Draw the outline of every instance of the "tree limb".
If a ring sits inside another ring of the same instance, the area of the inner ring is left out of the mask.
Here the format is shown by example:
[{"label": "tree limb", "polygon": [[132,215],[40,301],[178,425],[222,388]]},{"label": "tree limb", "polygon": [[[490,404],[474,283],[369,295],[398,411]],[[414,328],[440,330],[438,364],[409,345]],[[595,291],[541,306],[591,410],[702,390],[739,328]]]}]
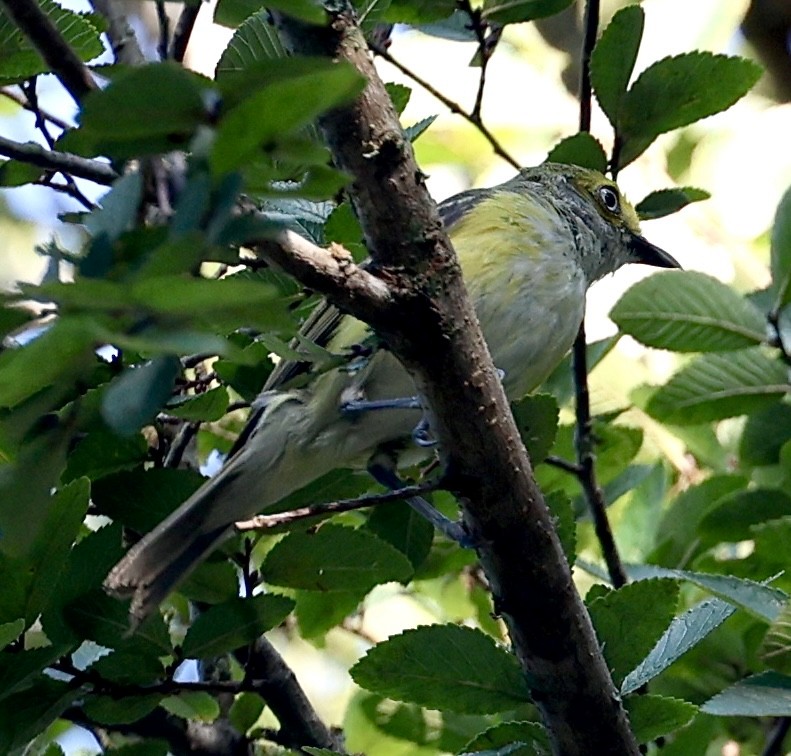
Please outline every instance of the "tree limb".
[{"label": "tree limb", "polygon": [[35,0],[0,0],[13,20],[29,40],[78,105],[87,94],[98,87],[89,70]]},{"label": "tree limb", "polygon": [[100,161],[88,159],[73,154],[49,150],[35,143],[31,142],[21,144],[0,136],[0,154],[50,171],[55,171],[76,177],[86,179],[104,185],[110,185],[120,176],[110,165]]},{"label": "tree limb", "polygon": [[[477,543],[479,556],[537,706],[548,729],[554,753],[566,756],[589,754],[593,742],[600,755],[636,756],[638,749],[572,577],[522,443],[462,282],[459,266],[390,101],[370,59],[366,45],[349,12],[334,12],[329,28],[310,27],[274,13],[281,35],[291,52],[348,60],[368,79],[368,87],[352,105],[336,109],[319,120],[338,167],[355,177],[350,192],[373,261],[369,272],[384,281],[396,305],[365,313],[354,310],[346,297],[347,308],[370,323],[409,370],[432,410],[431,427],[440,444],[447,486],[461,498],[465,522]],[[318,276],[310,285],[335,299],[337,282],[331,278],[325,286]]]}]

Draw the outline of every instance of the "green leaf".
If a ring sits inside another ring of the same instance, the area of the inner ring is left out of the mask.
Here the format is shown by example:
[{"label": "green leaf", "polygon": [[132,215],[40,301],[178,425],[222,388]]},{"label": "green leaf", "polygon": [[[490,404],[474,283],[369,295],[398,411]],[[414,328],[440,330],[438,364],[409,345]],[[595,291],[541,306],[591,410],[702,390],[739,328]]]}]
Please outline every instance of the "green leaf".
[{"label": "green leaf", "polygon": [[147,460],[148,446],[145,438],[140,433],[129,437],[121,437],[109,431],[100,429],[91,432],[77,443],[70,451],[66,468],[61,479],[65,482],[70,482],[82,476],[92,479],[96,479],[115,472],[140,466]]},{"label": "green leaf", "polygon": [[354,614],[365,597],[368,590],[364,588],[353,591],[339,591],[325,592],[308,590],[294,592],[296,603],[295,613],[298,623],[301,637],[309,640],[322,638],[333,628],[338,625],[347,617]]},{"label": "green leaf", "polygon": [[485,0],[481,14],[482,18],[489,22],[503,25],[526,22],[558,13],[572,4],[573,0]]},{"label": "green leaf", "polygon": [[720,499],[710,507],[701,521],[697,531],[705,548],[720,542],[737,542],[745,539],[749,534],[750,527],[764,522],[791,515],[791,496],[779,490],[764,488],[755,488],[750,490],[742,490]]},{"label": "green leaf", "polygon": [[651,651],[624,680],[621,686],[621,693],[625,695],[634,692],[666,669],[674,662],[704,639],[736,611],[735,607],[719,599],[708,599],[697,604],[674,619],[666,631]]},{"label": "green leaf", "polygon": [[664,217],[679,211],[691,203],[705,200],[710,198],[710,193],[704,190],[692,187],[674,187],[653,192],[648,195],[636,205],[635,209],[641,220],[650,220]]},{"label": "green leaf", "polygon": [[511,409],[522,440],[534,465],[541,463],[547,456],[555,441],[558,426],[559,410],[557,402],[553,396],[548,394],[533,394],[511,404]]},{"label": "green leaf", "polygon": [[384,13],[384,20],[390,23],[401,23],[415,26],[441,20],[451,16],[456,8],[456,0],[391,0]]},{"label": "green leaf", "polygon": [[142,685],[154,683],[160,679],[164,673],[163,665],[157,657],[141,654],[136,648],[129,651],[113,651],[101,657],[91,665],[90,670],[103,678],[117,683],[121,685]]},{"label": "green leaf", "polygon": [[703,704],[701,711],[718,716],[781,717],[791,716],[791,677],[774,672],[764,672],[747,678],[724,690]]},{"label": "green leaf", "polygon": [[226,413],[229,403],[228,393],[226,387],[220,386],[199,394],[180,397],[170,402],[163,410],[169,415],[192,422],[211,422],[219,420]]},{"label": "green leaf", "polygon": [[398,550],[408,558],[415,571],[420,567],[428,556],[434,536],[434,527],[405,502],[393,502],[374,507],[370,513],[366,522],[366,528]]},{"label": "green leaf", "polygon": [[623,167],[640,155],[657,136],[727,109],[747,93],[763,74],[760,66],[746,59],[696,51],[660,60],[642,72],[622,100],[618,128],[622,143],[619,166]]},{"label": "green leaf", "polygon": [[[462,753],[467,754],[479,753],[488,754],[510,754],[528,756],[538,754],[549,753],[549,740],[546,731],[542,725],[536,722],[522,721],[509,721],[494,725],[471,740],[463,747]],[[515,744],[522,744],[530,750],[523,751],[504,750]]]},{"label": "green leaf", "polygon": [[778,310],[791,301],[791,186],[783,196],[778,206],[775,216],[771,239],[771,256],[772,288],[776,292],[774,309]]},{"label": "green leaf", "polygon": [[163,62],[134,67],[115,78],[107,88],[94,91],[85,98],[80,117],[80,129],[62,140],[63,149],[67,149],[72,139],[86,141],[96,153],[105,153],[121,158],[171,151],[185,146],[197,127],[209,119],[203,97],[211,82],[173,62]]},{"label": "green leaf", "polygon": [[39,336],[21,347],[5,349],[0,354],[0,407],[12,407],[45,388],[54,384],[64,387],[72,384],[75,378],[86,372],[96,361],[93,351],[93,339],[89,330],[89,324],[81,318],[62,318]]},{"label": "green leaf", "polygon": [[278,585],[308,590],[331,591],[368,590],[378,583],[407,580],[412,573],[412,568],[407,558],[395,548],[368,532],[331,524],[320,527],[316,533],[292,532],[274,546],[267,555],[261,567],[261,573],[265,581]]},{"label": "green leaf", "polygon": [[699,708],[686,701],[665,696],[646,694],[638,694],[626,697],[624,703],[629,719],[630,724],[638,743],[648,743],[673,732],[687,725],[694,718]]},{"label": "green leaf", "polygon": [[365,81],[350,64],[331,63],[325,60],[323,67],[316,63],[314,70],[283,80],[274,82],[249,96],[224,116],[219,123],[210,160],[213,171],[218,174],[240,167],[257,155],[261,147],[283,135],[310,124],[319,115],[328,109],[354,98],[363,88]]},{"label": "green leaf", "polygon": [[238,597],[217,605],[213,606],[199,616],[188,630],[182,645],[182,653],[187,658],[203,659],[221,655],[251,643],[265,632],[281,623],[294,607],[294,603],[291,599],[274,594],[264,594],[248,598]]},{"label": "green leaf", "polygon": [[791,673],[791,603],[786,603],[772,623],[763,639],[759,654],[762,661],[772,670],[786,674]]},{"label": "green leaf", "polygon": [[5,648],[10,643],[19,637],[25,628],[25,620],[21,618],[16,620],[11,621],[0,624],[0,650]]},{"label": "green leaf", "polygon": [[213,722],[220,714],[220,707],[217,698],[205,691],[183,691],[177,695],[166,697],[159,704],[169,713],[186,720],[205,722]]},{"label": "green leaf", "polygon": [[245,734],[254,726],[263,712],[265,704],[262,698],[257,694],[245,691],[237,695],[232,704],[228,713],[228,718],[230,722],[238,732]]},{"label": "green leaf", "polygon": [[683,352],[709,352],[739,349],[763,343],[766,335],[766,323],[758,309],[728,286],[705,274],[692,271],[664,271],[644,279],[633,286],[622,296],[611,312],[611,317],[620,328],[640,342],[649,346]]},{"label": "green leaf", "polygon": [[791,437],[791,405],[781,403],[766,409],[752,413],[747,418],[739,444],[739,456],[742,463],[753,466],[777,464],[780,460],[780,452],[783,446]]},{"label": "green leaf", "polygon": [[770,359],[759,347],[730,353],[702,355],[673,376],[667,384],[657,390],[648,402],[647,411],[653,417],[663,422],[681,425],[688,425],[751,413],[774,404],[789,391],[787,369],[777,360]]},{"label": "green leaf", "polygon": [[40,167],[17,160],[5,160],[0,163],[0,186],[9,187],[15,187],[30,183],[37,181],[45,170]]},{"label": "green leaf", "polygon": [[577,165],[599,171],[603,173],[607,167],[607,156],[600,142],[587,132],[580,132],[563,139],[553,147],[547,155],[546,162],[560,163]]},{"label": "green leaf", "polygon": [[4,699],[29,685],[31,680],[39,676],[45,668],[49,666],[62,656],[68,653],[71,649],[70,645],[62,644],[11,653],[0,653],[0,700]]},{"label": "green leaf", "polygon": [[627,571],[630,577],[638,580],[659,577],[664,577],[685,580],[743,609],[766,622],[771,622],[778,616],[782,607],[788,599],[788,595],[782,591],[764,584],[735,576],[680,570],[674,570],[645,564],[647,565],[632,565]]},{"label": "green leaf", "polygon": [[430,708],[469,714],[488,714],[511,710],[531,700],[525,679],[515,658],[482,632],[471,628],[452,625],[430,625],[407,631],[373,647],[350,671],[353,680],[363,688],[400,701],[411,702]]},{"label": "green leaf", "polygon": [[263,8],[246,19],[234,35],[219,60],[216,71],[216,77],[219,83],[225,74],[232,71],[241,71],[258,62],[285,58],[286,54],[276,30],[269,20],[269,11]]},{"label": "green leaf", "polygon": [[103,593],[99,588],[70,602],[65,608],[64,615],[71,628],[83,638],[89,639],[109,648],[118,648],[122,650],[136,649],[140,654],[155,657],[166,655],[172,652],[169,636],[165,625],[160,615],[156,614],[145,621],[135,632],[134,636],[129,636],[130,627],[127,607],[121,602]]},{"label": "green leaf", "polygon": [[137,433],[142,426],[151,421],[171,395],[176,377],[181,373],[181,364],[179,358],[172,356],[158,357],[143,365],[127,369],[109,386],[104,394],[102,404],[102,416],[110,428],[120,435],[127,436]]},{"label": "green leaf", "polygon": [[400,116],[405,109],[411,97],[412,89],[402,84],[391,82],[385,84],[386,90],[392,101],[396,111]]},{"label": "green leaf", "polygon": [[599,588],[592,589],[586,602],[598,638],[615,684],[619,685],[624,679],[654,646],[673,618],[678,599],[679,589],[677,581],[657,579],[648,581],[638,581],[605,593]]},{"label": "green leaf", "polygon": [[30,686],[5,700],[0,708],[0,741],[5,752],[11,754],[17,749],[28,745],[29,741],[47,728],[76,699],[82,696],[82,691],[67,683],[40,676]]},{"label": "green leaf", "polygon": [[289,15],[307,22],[319,25],[323,25],[327,23],[327,14],[324,8],[324,3],[320,0],[267,0],[267,8],[281,10]]},{"label": "green leaf", "polygon": [[602,109],[614,127],[618,127],[622,105],[632,75],[643,33],[645,13],[639,5],[628,5],[615,13],[611,21],[602,33],[591,55],[590,66],[591,80],[596,97]]},{"label": "green leaf", "polygon": [[[4,11],[0,8],[0,86],[17,83],[51,70],[36,49]],[[84,14],[65,9],[51,0],[38,0],[38,6],[47,16],[72,50],[85,62],[102,54],[104,50],[95,20],[90,14]]]},{"label": "green leaf", "polygon": [[151,694],[147,695],[128,695],[118,698],[107,695],[91,695],[86,697],[83,707],[85,715],[91,720],[106,725],[117,725],[130,724],[144,717],[155,709],[162,698],[162,694]]},{"label": "green leaf", "polygon": [[140,533],[148,532],[191,495],[206,479],[195,470],[158,468],[146,469],[139,468],[111,474],[93,482],[91,495],[92,501],[98,512]]}]

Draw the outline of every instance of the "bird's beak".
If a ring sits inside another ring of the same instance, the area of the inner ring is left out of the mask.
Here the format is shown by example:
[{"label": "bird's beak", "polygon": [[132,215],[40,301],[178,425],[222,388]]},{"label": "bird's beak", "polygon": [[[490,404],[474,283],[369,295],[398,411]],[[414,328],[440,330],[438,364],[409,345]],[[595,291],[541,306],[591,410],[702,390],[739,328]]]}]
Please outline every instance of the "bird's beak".
[{"label": "bird's beak", "polygon": [[668,253],[653,244],[640,235],[635,234],[631,236],[630,245],[634,262],[665,268],[681,268],[681,265]]}]

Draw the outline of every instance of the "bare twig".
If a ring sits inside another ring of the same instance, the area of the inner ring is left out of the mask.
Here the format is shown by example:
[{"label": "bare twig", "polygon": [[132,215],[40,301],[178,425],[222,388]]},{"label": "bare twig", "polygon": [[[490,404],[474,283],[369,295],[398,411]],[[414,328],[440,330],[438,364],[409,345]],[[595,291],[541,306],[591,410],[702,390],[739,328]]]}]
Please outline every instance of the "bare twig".
[{"label": "bare twig", "polygon": [[169,19],[165,5],[165,0],[155,0],[155,4],[160,34],[157,47],[157,51],[161,60],[166,60],[168,56],[170,41],[170,34]]},{"label": "bare twig", "polygon": [[766,744],[760,756],[779,756],[784,752],[783,743],[791,727],[791,718],[787,717],[777,718],[775,722]]},{"label": "bare twig", "polygon": [[[623,586],[628,580],[620,558],[607,515],[604,494],[597,480],[595,466],[588,382],[587,351],[585,324],[583,319],[573,349],[573,369],[576,399],[576,428],[575,441],[577,456],[577,469],[572,471],[577,476],[589,506],[597,535],[613,586],[617,588]],[[579,123],[580,131],[590,131],[592,95],[590,72],[590,57],[595,44],[599,20],[599,0],[587,0],[585,7],[585,28],[581,66],[580,99],[580,114]]]},{"label": "bare twig", "polygon": [[145,57],[141,49],[136,36],[127,19],[125,12],[128,5],[121,0],[92,0],[92,4],[95,10],[102,15],[107,22],[107,34],[116,61],[130,66],[137,66],[145,63]]},{"label": "bare twig", "polygon": [[393,57],[385,48],[370,40],[369,46],[377,55],[388,62],[423,88],[442,103],[451,112],[460,116],[474,126],[489,143],[495,153],[519,171],[521,166],[502,146],[496,138],[483,123],[479,115],[465,111],[460,105],[444,95],[424,79]]},{"label": "bare twig", "polygon": [[266,530],[279,526],[286,525],[303,520],[356,510],[377,505],[401,500],[433,491],[438,489],[438,483],[427,483],[409,486],[393,491],[377,494],[370,494],[350,499],[346,499],[304,507],[284,512],[267,515],[258,515],[248,520],[235,523],[236,530],[241,532],[253,530]]},{"label": "bare twig", "polygon": [[0,0],[6,8],[10,16],[36,49],[50,68],[78,105],[87,94],[96,89],[97,85],[91,73],[49,18],[35,0]]},{"label": "bare twig", "polygon": [[38,144],[32,143],[21,144],[0,136],[0,154],[41,168],[45,170],[60,172],[95,182],[104,185],[110,185],[120,176],[109,164],[95,160],[87,159],[73,154],[48,150]]},{"label": "bare twig", "polygon": [[178,62],[183,62],[192,32],[194,28],[198,15],[203,4],[201,1],[193,4],[190,3],[186,4],[181,13],[176,26],[171,47],[171,57]]}]

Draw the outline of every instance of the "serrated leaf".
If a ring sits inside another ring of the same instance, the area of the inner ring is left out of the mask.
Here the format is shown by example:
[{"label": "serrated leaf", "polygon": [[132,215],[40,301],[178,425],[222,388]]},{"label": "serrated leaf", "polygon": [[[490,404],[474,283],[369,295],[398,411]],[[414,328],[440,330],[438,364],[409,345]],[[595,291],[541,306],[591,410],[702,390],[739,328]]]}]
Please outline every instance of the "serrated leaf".
[{"label": "serrated leaf", "polygon": [[546,162],[552,162],[577,165],[599,171],[603,173],[607,167],[607,156],[600,142],[587,132],[580,132],[563,139],[553,147],[547,155]]},{"label": "serrated leaf", "polygon": [[647,743],[669,734],[689,723],[697,713],[698,707],[686,701],[670,697],[651,694],[641,694],[625,697],[624,706],[627,712],[632,730],[639,743]]},{"label": "serrated leaf", "polygon": [[758,65],[746,59],[696,51],[660,60],[642,72],[622,100],[618,128],[622,143],[619,167],[623,167],[640,155],[657,136],[727,109],[747,93],[761,76],[762,70]]},{"label": "serrated leaf", "polygon": [[40,675],[44,669],[69,652],[72,647],[65,644],[56,645],[11,653],[0,653],[0,701],[11,695],[30,684],[30,680]]},{"label": "serrated leaf", "polygon": [[395,548],[368,532],[337,525],[328,524],[321,527],[316,533],[291,532],[270,550],[261,567],[261,573],[265,581],[278,585],[307,590],[330,591],[368,590],[378,583],[407,580],[412,573],[412,568],[407,558]]},{"label": "serrated leaf", "polygon": [[628,566],[627,572],[630,577],[638,580],[657,577],[666,577],[685,580],[743,609],[764,621],[771,622],[777,617],[782,607],[788,599],[788,595],[780,590],[748,579],[727,575],[681,570],[674,570],[645,564]]},{"label": "serrated leaf", "polygon": [[274,9],[278,9],[294,17],[306,22],[319,25],[324,25],[327,21],[327,13],[321,0],[267,0],[267,8]]},{"label": "serrated leaf", "polygon": [[309,640],[320,638],[328,633],[332,628],[341,623],[343,619],[355,613],[367,593],[367,589],[361,589],[356,591],[340,591],[324,592],[312,590],[295,591],[294,596],[296,603],[295,613],[299,626],[301,637]]},{"label": "serrated leaf", "polygon": [[762,661],[772,670],[786,674],[791,673],[791,603],[786,603],[770,626],[762,642],[759,654]]},{"label": "serrated leaf", "polygon": [[591,80],[596,98],[613,127],[618,128],[622,103],[634,68],[644,28],[644,11],[637,5],[629,5],[616,12],[611,21],[602,33],[591,55],[590,66]]},{"label": "serrated leaf", "polygon": [[241,71],[258,62],[284,58],[286,54],[276,30],[270,22],[269,12],[264,7],[246,19],[233,36],[218,62],[216,70],[216,76],[219,81],[225,73],[232,71]]},{"label": "serrated leaf", "polygon": [[390,638],[374,647],[349,671],[355,682],[364,688],[399,701],[411,702],[430,708],[470,714],[487,714],[511,710],[530,700],[526,682],[516,659],[481,631],[454,625],[435,625],[420,627]]},{"label": "serrated leaf", "polygon": [[[17,83],[51,70],[36,49],[8,16],[3,9],[0,9],[0,86]],[[88,61],[102,54],[104,49],[100,37],[100,29],[96,26],[94,18],[89,14],[78,13],[62,7],[51,0],[38,0],[38,5],[61,34],[68,45],[83,61]]]},{"label": "serrated leaf", "polygon": [[634,692],[658,675],[684,654],[704,639],[736,611],[735,607],[719,599],[708,599],[694,606],[674,619],[666,631],[651,651],[632,672],[627,675],[621,686],[621,693],[625,695]]},{"label": "serrated leaf", "polygon": [[[511,721],[497,724],[476,736],[461,749],[462,754],[487,753],[498,753],[497,749],[506,748],[514,744],[520,744],[531,748],[522,755],[549,753],[549,740],[545,728],[537,722],[521,721]],[[517,751],[517,755],[523,752]]]},{"label": "serrated leaf", "polygon": [[753,348],[735,352],[706,354],[692,361],[655,392],[647,404],[647,411],[654,418],[670,424],[689,425],[751,413],[775,403],[791,389],[788,383],[786,368],[777,360],[770,359],[761,349]]},{"label": "serrated leaf", "polygon": [[396,111],[400,116],[405,109],[411,97],[412,89],[402,84],[391,82],[385,84],[386,90],[392,101]]},{"label": "serrated leaf", "polygon": [[716,695],[702,705],[701,711],[717,716],[782,717],[791,716],[791,677],[774,672],[763,672],[740,681]]},{"label": "serrated leaf", "polygon": [[21,618],[16,620],[11,621],[0,624],[0,650],[4,649],[7,645],[16,639],[25,629],[25,620]]},{"label": "serrated leaf", "polygon": [[721,282],[705,274],[692,271],[665,271],[646,278],[631,287],[621,298],[611,311],[610,316],[620,328],[637,340],[649,346],[683,352],[709,352],[739,349],[757,345],[765,340],[766,326],[763,316],[749,301]]},{"label": "serrated leaf", "polygon": [[435,121],[438,116],[436,115],[431,115],[404,129],[405,134],[410,142],[414,143]]},{"label": "serrated leaf", "polygon": [[765,488],[756,488],[749,490],[742,490],[722,498],[710,506],[701,521],[697,531],[704,547],[709,547],[713,544],[721,542],[737,542],[749,537],[751,526],[764,522],[791,515],[791,496],[780,490]]},{"label": "serrated leaf", "polygon": [[586,603],[606,660],[616,685],[620,684],[629,672],[647,655],[672,620],[678,600],[679,590],[677,581],[666,580],[638,581],[596,597]]},{"label": "serrated leaf", "polygon": [[157,412],[171,395],[175,380],[181,371],[181,364],[178,358],[173,356],[161,356],[143,365],[128,369],[112,382],[103,395],[102,404],[102,416],[109,427],[119,435],[128,436],[138,432],[141,427],[152,420]]},{"label": "serrated leaf", "polygon": [[710,193],[704,190],[693,187],[676,187],[660,190],[650,193],[634,207],[641,220],[650,220],[664,217],[679,211],[691,203],[705,200],[710,198]]},{"label": "serrated leaf", "polygon": [[264,594],[248,598],[238,597],[217,605],[213,606],[199,616],[188,630],[182,645],[182,652],[185,657],[203,659],[227,653],[252,642],[268,630],[280,624],[294,607],[294,602],[289,598],[273,594]]},{"label": "serrated leaf", "polygon": [[228,719],[238,732],[245,734],[252,727],[256,724],[265,707],[264,701],[258,694],[245,691],[236,696],[228,712]]},{"label": "serrated leaf", "polygon": [[783,195],[775,215],[771,239],[771,255],[772,287],[775,292],[775,309],[778,310],[791,301],[791,187]]},{"label": "serrated leaf", "polygon": [[482,18],[491,23],[502,24],[522,23],[556,14],[563,10],[572,4],[573,0],[485,0],[481,14]]},{"label": "serrated leaf", "polygon": [[392,0],[384,12],[384,20],[391,23],[402,23],[415,26],[442,20],[452,15],[456,7],[456,0]]}]

